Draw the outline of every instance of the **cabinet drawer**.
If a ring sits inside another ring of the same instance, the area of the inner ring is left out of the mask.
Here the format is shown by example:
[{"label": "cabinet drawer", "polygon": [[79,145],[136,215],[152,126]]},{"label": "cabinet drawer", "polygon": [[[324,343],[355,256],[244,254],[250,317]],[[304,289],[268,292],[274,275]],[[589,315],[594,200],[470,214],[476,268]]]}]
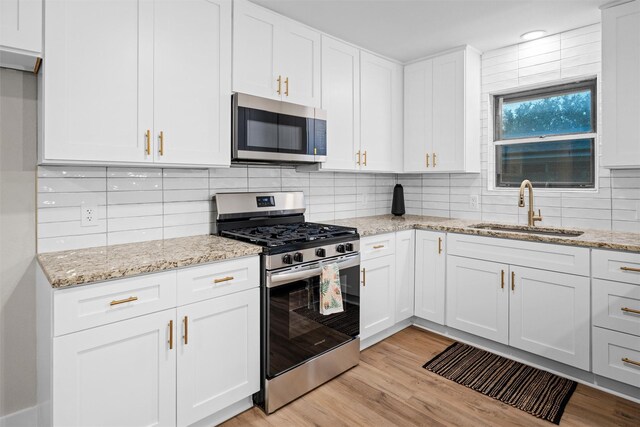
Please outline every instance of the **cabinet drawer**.
[{"label": "cabinet drawer", "polygon": [[176,307],[176,271],[168,272],[118,280],[75,288],[55,291],[53,298],[54,335],[57,336],[123,320],[150,313]]},{"label": "cabinet drawer", "polygon": [[640,387],[640,337],[638,337],[604,329],[598,327],[594,327],[593,340],[593,372],[599,375],[613,379],[636,387]]},{"label": "cabinet drawer", "polygon": [[366,237],[362,239],[360,243],[361,255],[362,260],[370,259],[395,254],[395,233],[389,233],[380,235]]},{"label": "cabinet drawer", "polygon": [[177,278],[178,288],[177,295],[178,305],[183,305],[249,289],[260,285],[260,262],[257,256],[209,264],[177,271]]},{"label": "cabinet drawer", "polygon": [[555,271],[577,275],[589,276],[589,249],[577,247],[500,238],[448,233],[447,238],[447,254],[473,258],[539,269]]},{"label": "cabinet drawer", "polygon": [[617,281],[630,283],[640,285],[640,254],[636,253],[609,251],[603,250],[592,250],[592,269],[594,278],[598,278]]},{"label": "cabinet drawer", "polygon": [[594,279],[592,291],[593,325],[598,326],[622,332],[640,336],[640,287],[628,284]]}]

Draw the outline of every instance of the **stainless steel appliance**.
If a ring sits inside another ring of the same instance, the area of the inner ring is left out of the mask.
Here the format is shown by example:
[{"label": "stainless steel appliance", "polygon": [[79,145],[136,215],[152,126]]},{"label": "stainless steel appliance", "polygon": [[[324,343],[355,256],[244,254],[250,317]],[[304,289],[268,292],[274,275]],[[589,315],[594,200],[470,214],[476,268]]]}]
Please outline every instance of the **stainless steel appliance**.
[{"label": "stainless steel appliance", "polygon": [[325,161],[327,156],[326,135],[326,112],[320,109],[238,93],[232,95],[232,161],[237,162],[316,163]]},{"label": "stainless steel appliance", "polygon": [[[215,196],[217,233],[222,236],[257,244],[263,246],[262,259],[261,367],[262,379],[261,391],[254,396],[254,401],[267,412],[271,413],[314,388],[356,365],[359,361],[360,273],[359,236],[355,228],[304,222],[304,195],[300,192],[274,192],[270,193],[228,193]],[[343,312],[327,315],[320,314],[320,274],[323,263],[337,263],[339,267],[340,283],[343,300]]]}]

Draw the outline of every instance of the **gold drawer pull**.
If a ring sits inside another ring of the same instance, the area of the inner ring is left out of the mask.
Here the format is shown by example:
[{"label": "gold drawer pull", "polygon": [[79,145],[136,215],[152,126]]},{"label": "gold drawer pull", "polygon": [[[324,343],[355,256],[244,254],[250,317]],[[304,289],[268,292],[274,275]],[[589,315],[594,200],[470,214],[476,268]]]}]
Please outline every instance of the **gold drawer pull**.
[{"label": "gold drawer pull", "polygon": [[169,349],[172,350],[173,348],[173,339],[174,341],[173,332],[173,320],[170,320],[169,323],[168,328],[169,326]]},{"label": "gold drawer pull", "polygon": [[364,288],[366,285],[366,269],[364,268],[361,270],[362,274],[362,284]]},{"label": "gold drawer pull", "polygon": [[426,153],[426,166],[428,169],[429,165],[429,153]]},{"label": "gold drawer pull", "polygon": [[640,272],[640,268],[636,268],[623,266],[619,268],[624,271],[636,272]]},{"label": "gold drawer pull", "polygon": [[277,91],[278,95],[281,95],[282,82],[282,78],[280,74],[277,79],[278,87]]},{"label": "gold drawer pull", "polygon": [[183,338],[184,340],[184,344],[187,345],[188,343],[188,317],[186,316],[185,315],[183,320],[184,324],[184,334]]},{"label": "gold drawer pull", "polygon": [[636,361],[630,359],[625,357],[625,358],[620,359],[622,360],[622,362],[638,366],[640,366],[640,362]]},{"label": "gold drawer pull", "polygon": [[290,78],[286,77],[285,82],[285,96],[289,97],[289,79]]},{"label": "gold drawer pull", "polygon": [[159,136],[159,140],[160,144],[159,145],[159,152],[160,156],[163,156],[164,154],[164,132],[162,131],[160,131]]},{"label": "gold drawer pull", "polygon": [[363,165],[366,166],[367,166],[367,151],[365,150],[363,154]]},{"label": "gold drawer pull", "polygon": [[438,239],[438,254],[441,254],[442,252],[442,239],[440,236]]},{"label": "gold drawer pull", "polygon": [[358,151],[357,154],[357,164],[358,166],[361,165],[361,151]]},{"label": "gold drawer pull", "polygon": [[215,279],[214,278],[214,283],[216,284],[218,283],[230,281],[234,279],[234,277],[232,276],[226,276],[226,277]]},{"label": "gold drawer pull", "polygon": [[375,245],[374,244],[373,249],[377,249],[384,248],[384,245]]},{"label": "gold drawer pull", "polygon": [[432,157],[433,161],[433,167],[436,167],[436,153],[433,153]]},{"label": "gold drawer pull", "polygon": [[512,291],[515,291],[515,272],[511,272],[511,287]]},{"label": "gold drawer pull", "polygon": [[145,150],[147,155],[151,155],[151,145],[150,147],[151,141],[151,132],[152,131],[148,130],[146,132],[146,146]]},{"label": "gold drawer pull", "polygon": [[130,297],[125,299],[119,300],[114,300],[110,302],[110,306],[113,306],[129,302],[137,301],[138,299],[138,297],[132,296]]},{"label": "gold drawer pull", "polygon": [[505,281],[505,271],[503,270],[501,270],[501,289],[504,289]]},{"label": "gold drawer pull", "polygon": [[637,310],[625,307],[623,307],[622,306],[621,311],[635,314],[639,314],[640,316],[640,310]]}]

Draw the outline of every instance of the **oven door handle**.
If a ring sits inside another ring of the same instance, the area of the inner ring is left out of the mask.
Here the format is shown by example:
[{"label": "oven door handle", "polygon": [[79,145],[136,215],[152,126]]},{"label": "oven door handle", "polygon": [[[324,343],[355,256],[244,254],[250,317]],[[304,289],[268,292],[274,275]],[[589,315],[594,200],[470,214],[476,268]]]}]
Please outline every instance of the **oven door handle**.
[{"label": "oven door handle", "polygon": [[[321,263],[316,263],[303,270],[287,272],[267,273],[266,282],[267,288],[273,288],[287,284],[295,281],[305,279],[319,275],[322,269]],[[347,268],[357,266],[360,264],[360,257],[358,253],[357,255],[339,259],[340,260],[334,261],[337,263],[339,268]],[[334,262],[326,262],[326,264],[331,264]]]}]

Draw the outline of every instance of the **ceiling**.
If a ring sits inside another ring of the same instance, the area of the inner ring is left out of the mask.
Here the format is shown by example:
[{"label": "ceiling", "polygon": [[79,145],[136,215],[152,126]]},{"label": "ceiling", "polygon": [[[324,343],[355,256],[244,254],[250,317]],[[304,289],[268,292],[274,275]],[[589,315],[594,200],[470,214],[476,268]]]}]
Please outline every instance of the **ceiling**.
[{"label": "ceiling", "polygon": [[405,62],[465,44],[472,45],[483,52],[521,42],[520,35],[531,30],[542,29],[552,34],[600,22],[599,6],[611,0],[250,0],[255,3],[359,46],[400,61]]}]

